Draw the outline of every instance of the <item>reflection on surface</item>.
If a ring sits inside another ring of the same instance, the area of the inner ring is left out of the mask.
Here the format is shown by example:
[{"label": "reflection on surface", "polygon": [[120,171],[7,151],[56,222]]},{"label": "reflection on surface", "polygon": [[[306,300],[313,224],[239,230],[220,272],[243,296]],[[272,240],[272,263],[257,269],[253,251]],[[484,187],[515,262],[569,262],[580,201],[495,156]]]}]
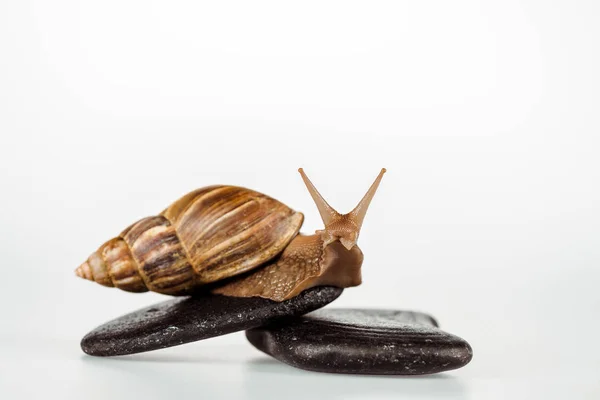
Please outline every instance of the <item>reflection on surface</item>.
[{"label": "reflection on surface", "polygon": [[146,400],[157,398],[173,398],[195,396],[207,399],[223,398],[261,400],[273,398],[290,399],[396,399],[400,398],[421,399],[466,399],[465,390],[459,377],[448,374],[412,377],[343,375],[308,372],[288,366],[266,356],[245,345],[213,346],[206,342],[201,344],[192,344],[176,348],[124,357],[106,358],[97,358],[81,355],[76,382],[72,389],[79,393],[85,387],[93,387],[89,398],[123,398],[126,393],[135,393],[136,397]]},{"label": "reflection on surface", "polygon": [[281,391],[282,398],[291,399],[317,399],[321,398],[332,399],[383,399],[414,398],[418,399],[439,398],[465,399],[463,387],[459,379],[447,374],[438,374],[426,376],[403,377],[399,376],[373,376],[330,374],[319,373],[300,370],[283,364],[278,361],[265,356],[251,359],[245,363],[244,386],[247,399],[265,399],[273,390],[273,381]]}]

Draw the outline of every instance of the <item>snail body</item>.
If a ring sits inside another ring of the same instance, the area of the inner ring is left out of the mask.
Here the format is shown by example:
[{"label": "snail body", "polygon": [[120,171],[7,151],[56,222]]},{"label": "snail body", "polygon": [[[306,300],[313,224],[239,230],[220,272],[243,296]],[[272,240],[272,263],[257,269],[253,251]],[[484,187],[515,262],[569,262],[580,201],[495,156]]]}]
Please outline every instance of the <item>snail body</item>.
[{"label": "snail body", "polygon": [[353,211],[343,216],[330,207],[300,168],[301,174],[325,224],[325,229],[312,235],[298,234],[303,221],[303,214],[268,196],[252,190],[234,186],[209,186],[186,194],[158,215],[145,218],[129,226],[117,237],[106,242],[75,270],[76,275],[109,287],[114,287],[131,292],[151,291],[171,295],[189,295],[197,289],[208,284],[216,286],[212,291],[221,295],[244,297],[258,296],[280,301],[293,297],[306,289],[321,285],[329,285],[343,288],[360,285],[363,255],[356,242],[366,211],[384,173],[384,168],[365,196]]}]

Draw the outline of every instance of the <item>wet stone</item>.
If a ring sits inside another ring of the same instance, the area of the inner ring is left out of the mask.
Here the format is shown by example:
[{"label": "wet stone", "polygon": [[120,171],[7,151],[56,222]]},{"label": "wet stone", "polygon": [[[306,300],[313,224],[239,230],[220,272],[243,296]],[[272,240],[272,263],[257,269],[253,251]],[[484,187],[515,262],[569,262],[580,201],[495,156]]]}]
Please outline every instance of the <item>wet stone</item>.
[{"label": "wet stone", "polygon": [[397,375],[413,375],[430,374],[459,368],[469,363],[472,357],[472,349],[466,341],[454,335],[445,332],[438,328],[437,322],[430,316],[419,312],[369,309],[333,309],[329,308],[316,311],[304,316],[247,331],[246,336],[255,347],[278,360],[295,367],[312,371],[336,373]]},{"label": "wet stone", "polygon": [[299,316],[322,307],[333,301],[342,293],[342,289],[331,287],[317,287],[305,291],[290,300],[279,302],[256,297],[250,298],[239,298],[207,294],[199,296],[172,299],[125,315],[101,325],[87,334],[81,341],[81,348],[85,353],[95,356],[113,356],[139,353],[178,345],[257,327],[284,317]]}]

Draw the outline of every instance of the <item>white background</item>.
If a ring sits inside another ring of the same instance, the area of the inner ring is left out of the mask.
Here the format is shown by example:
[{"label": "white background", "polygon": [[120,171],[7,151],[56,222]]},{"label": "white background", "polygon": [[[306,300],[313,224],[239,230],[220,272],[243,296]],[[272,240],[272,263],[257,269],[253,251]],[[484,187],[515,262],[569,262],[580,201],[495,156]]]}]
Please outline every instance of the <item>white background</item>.
[{"label": "white background", "polygon": [[[49,397],[65,399],[169,398],[488,399],[600,399],[599,295],[600,271],[600,3],[596,1],[344,1],[262,2],[1,0],[0,5],[0,165],[1,259],[0,398],[9,399]],[[362,286],[347,290],[333,306],[416,309],[432,313],[445,329],[470,341],[475,359],[463,369],[429,377],[389,378],[330,375],[302,372],[270,360],[247,344],[242,333],[153,353],[117,359],[97,359],[83,355],[78,342],[89,329],[123,313],[166,299],[158,294],[134,295],[76,279],[72,271],[99,245],[139,218],[157,213],[187,191],[214,183],[235,184],[262,191],[305,213],[305,233],[322,227],[316,209],[298,174],[302,165],[323,194],[340,212],[351,210],[383,166],[389,169],[367,217],[359,243],[365,254]]]}]

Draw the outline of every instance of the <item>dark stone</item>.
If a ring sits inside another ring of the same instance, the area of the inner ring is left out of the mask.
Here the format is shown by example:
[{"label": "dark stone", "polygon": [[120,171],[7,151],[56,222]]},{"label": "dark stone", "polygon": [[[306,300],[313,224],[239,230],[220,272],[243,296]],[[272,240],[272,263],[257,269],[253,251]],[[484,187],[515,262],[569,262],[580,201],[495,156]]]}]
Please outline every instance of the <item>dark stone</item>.
[{"label": "dark stone", "polygon": [[247,339],[258,349],[291,366],[313,371],[337,373],[418,375],[435,373],[459,368],[467,364],[472,358],[472,349],[466,341],[439,329],[437,323],[431,316],[422,313],[406,311],[355,309],[323,309],[298,318],[253,329],[246,332]]},{"label": "dark stone", "polygon": [[198,296],[172,299],[128,314],[103,324],[87,334],[81,341],[81,348],[87,354],[97,356],[117,356],[149,351],[178,345],[260,326],[283,317],[298,316],[322,307],[336,299],[344,290],[332,287],[317,287],[305,291],[290,300],[279,302],[256,297],[250,298],[240,298],[206,294]]}]

